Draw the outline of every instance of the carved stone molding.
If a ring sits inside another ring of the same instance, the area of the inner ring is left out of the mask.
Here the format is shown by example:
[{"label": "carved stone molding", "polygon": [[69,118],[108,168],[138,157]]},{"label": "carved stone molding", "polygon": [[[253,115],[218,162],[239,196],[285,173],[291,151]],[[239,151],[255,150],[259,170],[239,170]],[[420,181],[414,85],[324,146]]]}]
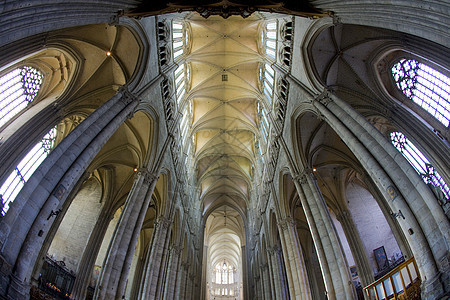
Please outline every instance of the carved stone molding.
[{"label": "carved stone molding", "polygon": [[172,222],[171,220],[164,216],[159,216],[156,221],[155,224],[155,228],[161,226],[162,226],[163,229],[167,229],[171,226]]},{"label": "carved stone molding", "polygon": [[296,226],[295,225],[295,220],[291,217],[285,217],[285,218],[279,221],[278,224],[281,228],[282,230],[286,230],[290,227]]},{"label": "carved stone molding", "polygon": [[325,106],[325,107],[328,106],[329,103],[333,102],[333,100],[331,97],[331,91],[327,89],[323,89],[325,90],[314,99],[314,102],[318,102]]},{"label": "carved stone molding", "polygon": [[136,176],[139,177],[143,177],[144,183],[148,185],[149,185],[156,180],[157,180],[158,176],[151,172],[145,168],[139,168],[137,171]]},{"label": "carved stone molding", "polygon": [[138,102],[138,98],[128,90],[128,86],[126,85],[122,85],[118,90],[118,92],[122,94],[121,101],[125,103],[127,105],[133,102]]}]

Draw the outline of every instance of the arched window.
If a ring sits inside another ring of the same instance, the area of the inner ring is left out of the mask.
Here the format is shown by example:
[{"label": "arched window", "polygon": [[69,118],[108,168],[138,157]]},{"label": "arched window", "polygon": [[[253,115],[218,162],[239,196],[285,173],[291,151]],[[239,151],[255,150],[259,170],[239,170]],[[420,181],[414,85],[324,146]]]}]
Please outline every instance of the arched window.
[{"label": "arched window", "polygon": [[183,55],[183,54],[187,54],[189,47],[189,32],[186,27],[185,23],[183,23],[179,21],[173,21],[172,24],[172,40],[173,56],[174,60]]},{"label": "arched window", "polygon": [[450,199],[450,190],[448,186],[444,181],[440,175],[415,145],[410,141],[400,132],[393,132],[389,135],[393,144],[403,155],[416,170],[421,176],[425,183],[430,184],[435,187],[439,188],[443,195],[447,200]]},{"label": "arched window", "polygon": [[264,140],[264,143],[267,144],[267,142],[269,135],[269,124],[266,111],[263,105],[259,102],[257,104],[257,108],[260,122],[260,126],[261,134]]},{"label": "arched window", "polygon": [[448,128],[450,119],[450,78],[427,65],[412,59],[400,59],[391,69],[393,77],[398,89],[407,97],[420,106]]},{"label": "arched window", "polygon": [[13,70],[0,78],[0,126],[2,126],[30,104],[36,96],[42,84],[43,76],[40,71],[30,66],[24,66]]},{"label": "arched window", "polygon": [[266,24],[264,32],[264,38],[265,54],[274,59],[276,58],[276,52],[277,32],[277,22],[275,21],[271,21]]},{"label": "arched window", "polygon": [[175,71],[174,76],[175,78],[176,94],[177,101],[179,104],[185,94],[186,90],[186,83],[189,79],[190,74],[189,69],[185,63],[179,66]]},{"label": "arched window", "polygon": [[56,127],[48,132],[42,139],[42,140],[33,147],[17,166],[0,188],[0,193],[2,200],[3,207],[2,208],[1,214],[5,215],[9,209],[10,203],[14,201],[15,198],[27,181],[54,147],[56,136]]}]

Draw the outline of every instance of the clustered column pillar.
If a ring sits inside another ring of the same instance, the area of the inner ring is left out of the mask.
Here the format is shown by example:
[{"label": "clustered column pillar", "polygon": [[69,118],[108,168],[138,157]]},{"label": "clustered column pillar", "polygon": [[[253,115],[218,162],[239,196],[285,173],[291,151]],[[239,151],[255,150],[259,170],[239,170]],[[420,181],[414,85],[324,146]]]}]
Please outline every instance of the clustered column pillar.
[{"label": "clustered column pillar", "polygon": [[337,219],[341,224],[344,230],[347,234],[347,238],[354,258],[358,269],[358,275],[361,280],[362,285],[366,286],[375,281],[372,269],[363,244],[360,238],[359,233],[348,210],[344,210],[336,215]]},{"label": "clustered column pillar", "polygon": [[[437,297],[444,294],[447,285],[440,281],[444,278],[440,275],[448,273],[448,265],[449,249],[447,241],[450,240],[450,234],[448,230],[449,222],[430,189],[426,186],[417,173],[401,154],[386,138],[360,114],[356,111],[346,102],[334,95],[326,93],[317,98],[313,103],[319,112],[355,155],[373,180],[376,186],[382,193],[391,210],[395,212],[401,210],[404,218],[398,220],[415,256],[423,282],[423,295],[431,297]],[[441,261],[445,263],[438,267],[436,263]]]},{"label": "clustered column pillar", "polygon": [[159,216],[156,222],[155,228],[150,251],[149,251],[145,261],[145,265],[144,274],[141,280],[140,289],[139,295],[141,299],[154,299],[157,292],[157,284],[159,279],[160,271],[162,267],[163,256],[165,249],[167,237],[172,224],[171,220],[164,216]]},{"label": "clustered column pillar", "polygon": [[185,299],[185,295],[187,280],[187,275],[189,267],[189,264],[185,262],[182,262],[181,265],[178,276],[177,277],[177,297],[174,299]]},{"label": "clustered column pillar", "polygon": [[175,291],[177,280],[180,275],[178,271],[180,268],[180,260],[181,248],[178,246],[172,246],[170,249],[169,259],[167,272],[165,286],[164,299],[175,299]]},{"label": "clustered column pillar", "polygon": [[[115,96],[95,111],[71,132],[49,155],[34,173],[16,197],[10,209],[0,223],[0,245],[2,250],[1,254],[9,265],[14,266],[15,273],[9,276],[11,281],[7,292],[10,298],[26,298],[29,291],[28,285],[31,277],[32,271],[39,253],[36,249],[40,249],[55,219],[50,217],[51,213],[61,208],[73,188],[98,152],[125,120],[133,114],[139,102],[137,98],[125,89],[121,89]],[[11,230],[19,228],[22,230]]]},{"label": "clustered column pillar", "polygon": [[137,241],[153,191],[157,181],[157,175],[151,173],[146,170],[140,169],[137,175],[134,183],[118,222],[110,245],[108,251],[97,286],[94,297],[96,299],[120,299],[124,296],[126,283]]},{"label": "clustered column pillar", "polygon": [[314,182],[312,171],[307,170],[302,176],[298,175],[294,177],[294,182],[312,235],[320,263],[329,300],[330,299],[351,299],[355,297],[350,278],[350,274],[333,225],[324,201],[318,188]]},{"label": "clustered column pillar", "polygon": [[285,255],[285,259],[286,271],[288,275],[289,289],[291,298],[300,299],[311,299],[311,293],[307,277],[304,259],[297,233],[294,220],[291,218],[285,218],[278,222],[278,226]]},{"label": "clustered column pillar", "polygon": [[75,280],[71,295],[75,299],[82,299],[86,298],[86,291],[88,287],[90,278],[91,278],[93,269],[101,244],[99,241],[102,241],[112,218],[114,215],[114,213],[108,205],[108,207],[104,206],[98,218],[92,233],[91,234],[87,245],[84,252],[77,271],[77,276]]},{"label": "clustered column pillar", "polygon": [[267,249],[269,264],[272,275],[273,281],[272,280],[275,299],[285,299],[283,292],[284,289],[282,285],[281,277],[279,263],[277,256],[277,250],[274,248],[271,248]]}]

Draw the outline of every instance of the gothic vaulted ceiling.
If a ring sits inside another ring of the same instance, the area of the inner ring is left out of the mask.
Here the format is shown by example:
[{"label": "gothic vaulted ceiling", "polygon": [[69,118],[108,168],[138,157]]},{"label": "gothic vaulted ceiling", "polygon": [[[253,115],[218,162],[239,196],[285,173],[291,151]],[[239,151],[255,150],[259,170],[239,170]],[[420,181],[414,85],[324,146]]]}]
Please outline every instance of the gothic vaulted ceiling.
[{"label": "gothic vaulted ceiling", "polygon": [[257,32],[261,19],[257,13],[248,18],[233,16],[227,19],[213,15],[206,20],[196,13],[189,18],[192,37],[191,52],[186,60],[190,66],[191,82],[190,91],[187,98],[192,108],[192,119],[191,132],[195,142],[194,153],[197,181],[200,188],[200,196],[206,212],[220,205],[227,204],[240,210],[245,213],[247,201],[249,197],[255,159],[255,135],[259,134],[257,128],[256,103],[261,94],[258,87],[257,72],[261,58],[258,53]]}]

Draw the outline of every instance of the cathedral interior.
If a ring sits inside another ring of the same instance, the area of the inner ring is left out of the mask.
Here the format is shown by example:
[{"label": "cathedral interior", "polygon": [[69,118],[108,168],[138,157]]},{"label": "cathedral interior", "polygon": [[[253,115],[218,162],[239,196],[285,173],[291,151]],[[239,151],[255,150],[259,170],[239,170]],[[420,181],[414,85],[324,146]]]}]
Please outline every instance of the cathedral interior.
[{"label": "cathedral interior", "polygon": [[450,2],[429,0],[391,1],[350,0],[224,1],[72,0],[9,1],[0,3],[0,299],[208,299],[338,299],[448,299],[450,295],[450,78]]}]

